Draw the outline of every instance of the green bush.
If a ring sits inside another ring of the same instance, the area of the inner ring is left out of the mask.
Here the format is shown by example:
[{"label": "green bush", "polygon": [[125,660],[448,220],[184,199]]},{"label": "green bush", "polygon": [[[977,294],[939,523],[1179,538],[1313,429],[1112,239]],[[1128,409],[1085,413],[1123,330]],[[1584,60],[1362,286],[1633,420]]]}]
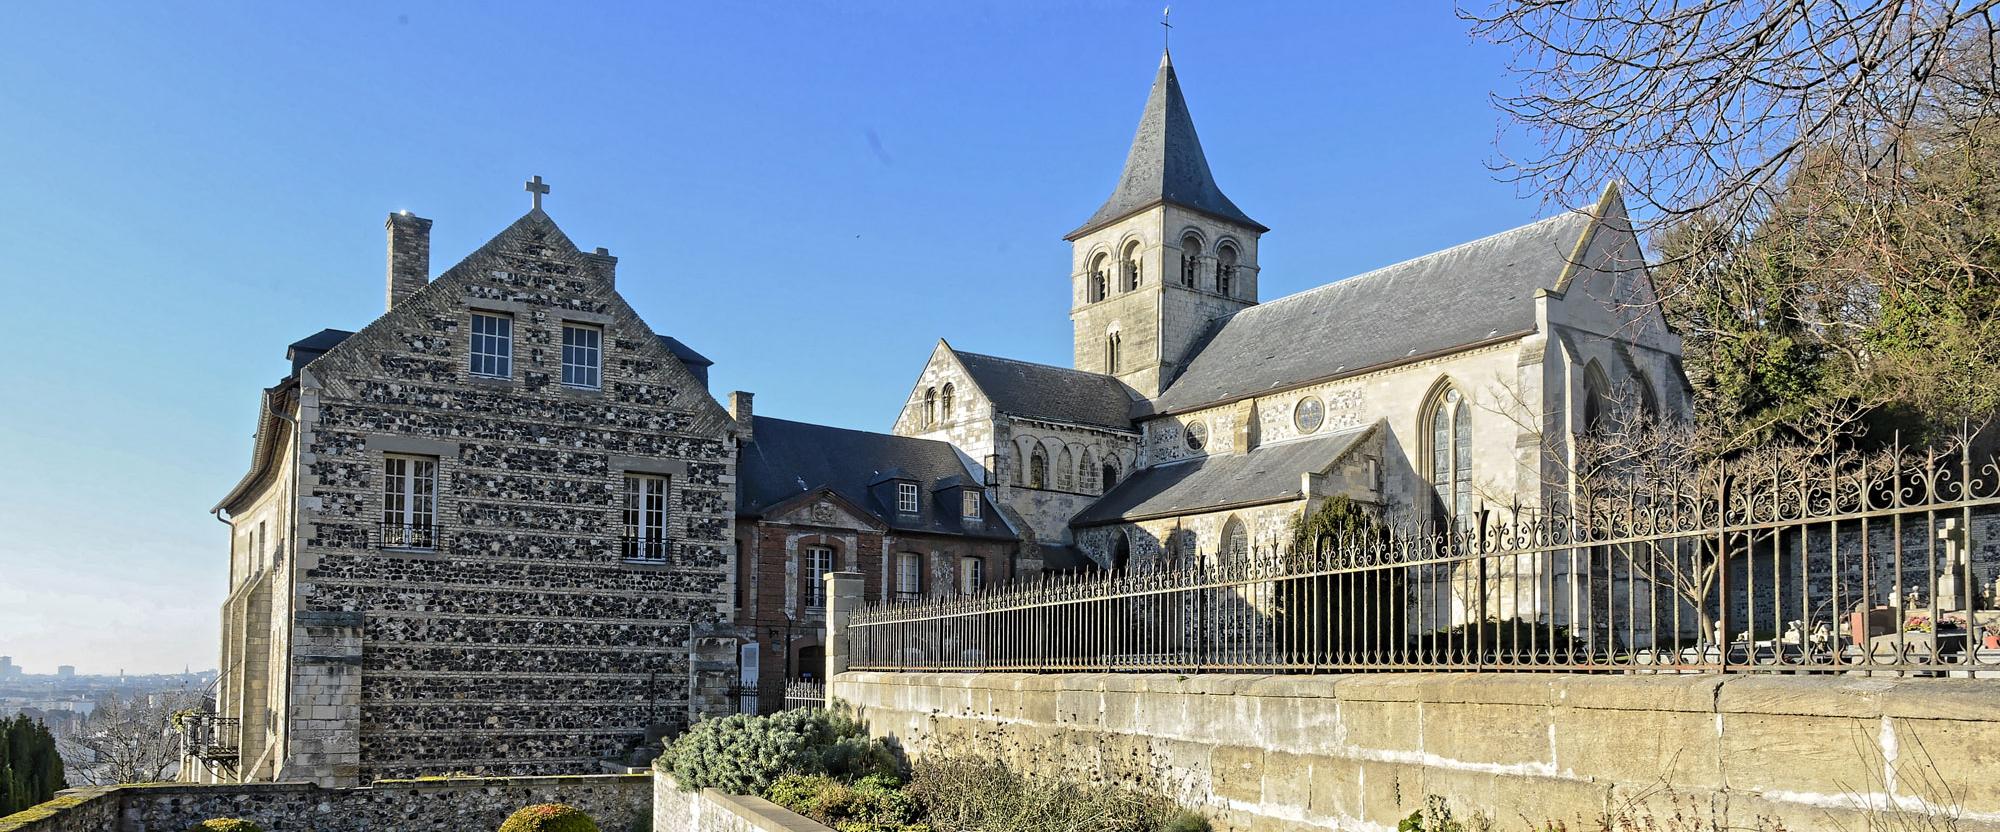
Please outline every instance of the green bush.
[{"label": "green bush", "polygon": [[598,832],[597,826],[587,814],[576,808],[565,804],[550,803],[527,806],[515,812],[501,826],[497,832]]},{"label": "green bush", "polygon": [[899,775],[895,758],[880,741],[870,738],[857,720],[830,710],[790,710],[767,716],[738,714],[699,722],[673,742],[655,763],[656,768],[672,774],[681,789],[716,788],[730,794],[764,794],[776,781],[788,774],[825,775],[846,783],[875,774],[894,780]]},{"label": "green bush", "polygon": [[189,832],[264,832],[258,824],[248,820],[237,818],[218,818],[203,821],[190,828]]},{"label": "green bush", "polygon": [[825,775],[793,775],[779,778],[764,795],[774,803],[843,832],[927,832],[929,826],[915,822],[920,814],[920,807],[894,778],[877,775],[865,776],[850,786]]}]

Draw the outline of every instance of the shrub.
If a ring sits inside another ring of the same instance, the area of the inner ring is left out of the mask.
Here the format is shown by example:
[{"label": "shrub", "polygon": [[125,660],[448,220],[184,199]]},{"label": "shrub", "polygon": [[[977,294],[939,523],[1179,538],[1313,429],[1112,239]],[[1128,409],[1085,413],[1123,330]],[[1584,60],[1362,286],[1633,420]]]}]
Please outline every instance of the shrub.
[{"label": "shrub", "polygon": [[497,832],[598,832],[597,826],[587,814],[576,808],[565,804],[550,803],[527,806],[515,812],[501,826]]},{"label": "shrub", "polygon": [[1052,779],[1024,777],[994,762],[927,758],[918,762],[907,792],[925,808],[928,822],[938,828],[1004,830],[1011,832],[1068,832],[1072,830],[1094,830],[1098,832],[1158,832],[1170,828],[1177,832],[1206,828],[1206,821],[1181,809],[1162,795],[1124,788],[1084,786]]},{"label": "shrub", "polygon": [[257,824],[249,820],[237,818],[218,818],[203,821],[190,828],[189,832],[263,832],[262,828]]},{"label": "shrub", "polygon": [[927,832],[929,826],[915,823],[920,813],[919,804],[892,778],[876,775],[867,776],[849,785],[827,776],[794,774],[779,778],[764,795],[774,803],[842,832]]},{"label": "shrub", "polygon": [[712,787],[731,794],[763,794],[778,780],[787,774],[826,775],[844,783],[872,775],[897,778],[895,758],[881,742],[868,737],[859,722],[843,714],[825,710],[793,710],[765,716],[739,714],[699,722],[671,744],[655,764],[659,770],[670,772],[684,791]]}]

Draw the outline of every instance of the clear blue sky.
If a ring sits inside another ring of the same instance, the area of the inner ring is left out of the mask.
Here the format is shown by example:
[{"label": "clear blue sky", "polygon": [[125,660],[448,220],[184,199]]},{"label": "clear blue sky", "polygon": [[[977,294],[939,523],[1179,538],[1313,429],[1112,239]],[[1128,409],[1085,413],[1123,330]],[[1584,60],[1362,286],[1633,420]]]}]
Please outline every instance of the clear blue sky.
[{"label": "clear blue sky", "polygon": [[[620,288],[648,322],[716,359],[713,390],[752,389],[768,415],[885,431],[933,343],[1067,365],[1068,232],[1111,190],[1158,61],[1160,2],[1002,3],[441,4],[317,3],[154,4],[14,3],[0,11],[10,42],[0,53],[0,353],[0,651],[39,673],[65,662],[90,673],[214,667],[226,567],[226,531],[206,511],[246,470],[258,391],[285,375],[284,345],[324,327],[357,329],[381,311],[385,214],[403,208],[434,219],[433,271],[442,271],[528,208],[521,180],[538,173],[553,185],[547,209],[576,242],[620,256]],[[1261,247],[1265,300],[1526,222],[1551,211],[1489,172],[1498,121],[1485,96],[1506,83],[1501,50],[1471,41],[1447,3],[1271,5],[1197,0],[1173,9],[1175,62],[1218,182],[1240,207],[1272,228]]]}]

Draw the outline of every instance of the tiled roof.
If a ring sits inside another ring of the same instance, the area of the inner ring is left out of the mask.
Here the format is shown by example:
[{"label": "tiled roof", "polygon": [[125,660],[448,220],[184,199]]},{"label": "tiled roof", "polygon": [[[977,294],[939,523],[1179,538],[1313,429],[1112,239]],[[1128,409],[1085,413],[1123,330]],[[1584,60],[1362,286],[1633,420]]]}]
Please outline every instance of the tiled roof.
[{"label": "tiled roof", "polygon": [[954,350],[955,355],[980,389],[1001,413],[1131,431],[1134,397],[1123,383],[1110,376],[1047,365]]},{"label": "tiled roof", "polygon": [[1363,440],[1375,427],[1366,425],[1313,438],[1262,446],[1247,453],[1212,456],[1189,461],[1140,469],[1070,521],[1073,526],[1095,525],[1167,515],[1193,513],[1302,498],[1302,474],[1324,470]]},{"label": "tiled roof", "polygon": [[1565,214],[1236,312],[1213,323],[1188,364],[1150,408],[1156,413],[1168,413],[1298,385],[1534,329],[1536,311],[1531,299],[1537,290],[1555,287],[1593,218],[1580,212]]},{"label": "tiled roof", "polygon": [[[861,431],[753,415],[752,439],[741,448],[738,470],[738,515],[759,517],[772,508],[810,492],[828,488],[897,530],[1012,540],[1018,538],[988,501],[983,501],[984,516],[979,522],[964,523],[956,493],[938,493],[933,486],[952,478],[977,486],[962,456],[947,442]],[[902,514],[875,496],[878,490],[870,487],[886,478],[902,477],[915,481],[920,488],[920,511],[914,515]]]},{"label": "tiled roof", "polygon": [[1084,224],[1067,236],[1070,240],[1157,203],[1169,202],[1262,231],[1269,230],[1249,218],[1220,191],[1209,169],[1169,55],[1164,53],[1119,181],[1111,196]]}]

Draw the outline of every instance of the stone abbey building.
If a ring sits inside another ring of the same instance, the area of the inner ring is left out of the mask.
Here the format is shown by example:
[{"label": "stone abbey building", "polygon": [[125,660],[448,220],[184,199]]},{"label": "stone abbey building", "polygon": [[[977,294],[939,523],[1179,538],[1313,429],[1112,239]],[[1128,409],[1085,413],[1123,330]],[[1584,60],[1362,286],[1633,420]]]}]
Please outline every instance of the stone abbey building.
[{"label": "stone abbey building", "polygon": [[[1575,438],[1621,394],[1660,414],[1687,411],[1679,341],[1658,315],[1639,245],[1614,187],[1595,205],[1272,301],[1259,296],[1262,226],[1218,189],[1171,61],[1164,55],[1112,196],[1069,235],[1073,366],[1055,367],[937,344],[886,434],[757,416],[744,392],[723,407],[707,389],[708,359],[648,326],[617,294],[614,257],[578,249],[537,205],[486,245],[430,281],[427,219],[390,216],[387,312],[357,332],[325,330],[290,346],[291,373],[264,393],[250,471],[216,509],[233,531],[216,713],[193,721],[205,759],[183,770],[203,779],[354,781],[453,772],[509,774],[586,771],[659,731],[709,713],[777,708],[785,680],[815,676],[823,653],[823,572],[861,571],[871,603],[964,593],[1035,573],[1215,561],[1282,544],[1295,516],[1339,495],[1391,514],[1453,524],[1488,506],[1543,506],[1562,496]],[[1560,588],[1536,611],[1567,624]],[[1550,586],[1571,580],[1548,563]]]}]

